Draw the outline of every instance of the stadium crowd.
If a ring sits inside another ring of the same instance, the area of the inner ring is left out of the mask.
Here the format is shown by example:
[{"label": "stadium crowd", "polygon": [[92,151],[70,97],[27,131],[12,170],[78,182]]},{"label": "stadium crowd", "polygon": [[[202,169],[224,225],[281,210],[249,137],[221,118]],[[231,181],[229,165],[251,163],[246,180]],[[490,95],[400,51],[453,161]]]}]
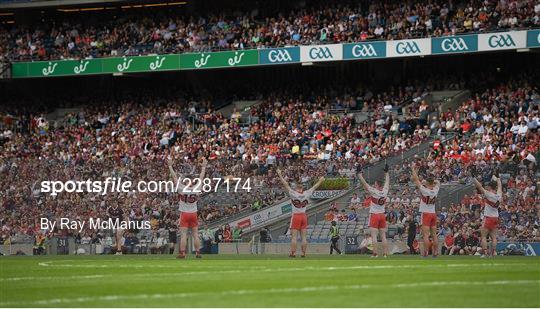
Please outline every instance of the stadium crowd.
[{"label": "stadium crowd", "polygon": [[[538,160],[540,160],[540,139],[538,134],[540,96],[537,88],[523,81],[516,83],[509,83],[485,91],[464,102],[454,113],[446,112],[431,120],[430,128],[436,131],[451,131],[457,134],[451,142],[435,146],[431,153],[394,167],[392,171],[393,184],[389,196],[390,202],[387,208],[387,220],[390,226],[397,228],[396,239],[407,240],[412,253],[419,253],[419,225],[420,219],[418,210],[420,199],[418,192],[410,183],[411,176],[410,171],[413,164],[427,173],[434,175],[442,183],[469,183],[472,176],[486,182],[497,172],[501,173],[503,180],[503,201],[500,211],[500,240],[521,241],[540,241],[540,185],[538,175]],[[482,198],[480,194],[474,193],[439,209],[438,216],[439,237],[442,244],[442,254],[479,254],[480,227],[482,223]],[[356,195],[350,200],[350,210],[333,208],[324,216],[327,221],[355,221],[358,209],[362,209],[362,199]],[[364,248],[370,242],[367,238]]]},{"label": "stadium crowd", "polygon": [[103,12],[83,18],[77,14],[32,25],[18,24],[0,27],[0,60],[18,61],[30,60],[72,59],[162,53],[175,53],[217,50],[227,50],[355,41],[414,38],[535,27],[540,26],[540,4],[533,0],[507,0],[457,1],[439,0],[435,1],[391,2],[378,1],[360,4],[349,2],[342,3],[328,2],[314,3],[302,8],[302,3],[295,3],[280,9],[267,12],[246,6],[243,12],[216,12],[206,11],[204,16],[185,16],[177,10],[165,10],[151,9],[135,12],[126,11],[121,18]]},{"label": "stadium crowd", "polygon": [[[202,156],[209,160],[208,177],[238,177],[251,179],[254,192],[232,193],[228,203],[218,200],[227,194],[206,194],[199,201],[199,219],[203,225],[224,222],[237,215],[249,213],[283,200],[286,196],[276,181],[275,166],[286,166],[285,175],[292,180],[305,183],[322,175],[338,176],[393,155],[443,133],[455,133],[455,139],[435,147],[421,168],[440,176],[441,182],[467,182],[472,174],[488,181],[494,169],[512,170],[505,186],[506,196],[503,237],[513,238],[538,237],[538,220],[533,205],[538,205],[536,163],[540,145],[538,132],[540,94],[537,86],[524,80],[514,80],[476,94],[453,111],[441,111],[431,118],[424,99],[428,86],[411,86],[379,92],[348,93],[344,95],[313,94],[304,96],[273,93],[263,97],[247,111],[235,111],[227,118],[206,101],[184,101],[175,96],[132,95],[98,104],[89,104],[77,112],[50,123],[43,115],[3,111],[0,141],[3,150],[0,154],[0,211],[2,223],[1,240],[14,241],[41,233],[37,221],[42,217],[53,218],[67,217],[85,220],[91,217],[107,217],[106,207],[119,203],[125,210],[126,216],[135,221],[149,220],[152,228],[147,234],[126,234],[133,246],[143,239],[164,244],[175,238],[177,226],[176,194],[152,193],[100,196],[92,193],[50,195],[40,192],[40,181],[45,180],[80,180],[116,177],[133,180],[169,180],[166,159],[172,158],[178,171],[186,175],[198,175]],[[408,223],[416,208],[416,192],[405,187],[410,178],[410,165],[394,166],[394,181],[401,186],[388,207],[388,221],[400,229],[400,238],[408,233]],[[441,233],[475,234],[480,219],[477,205],[469,201],[478,199],[474,196],[441,211]],[[90,235],[62,230],[55,234],[78,236],[81,242],[107,242],[107,235],[98,231]],[[205,230],[202,237],[211,241],[232,239],[236,228],[224,226],[217,235]],[[370,114],[366,121],[357,123],[354,117],[342,110],[352,110]],[[396,112],[411,106],[419,108],[405,117],[396,117]],[[355,215],[336,213],[333,219],[355,221]],[[515,165],[522,165],[518,175]],[[331,113],[334,108],[342,112]]]},{"label": "stadium crowd", "polygon": [[[330,109],[348,104],[348,108],[380,108],[384,102],[398,106],[422,94],[423,90],[410,87],[379,94],[365,93],[360,100],[358,96],[331,97],[322,95],[307,97],[273,95],[263,99],[243,117],[250,120],[241,119],[235,111],[228,119],[207,104],[167,99],[158,100],[147,97],[124,97],[121,101],[90,105],[75,113],[68,113],[61,119],[49,122],[43,115],[29,115],[25,113],[4,113],[0,141],[4,150],[0,155],[1,190],[2,237],[32,235],[39,232],[37,220],[42,217],[53,218],[69,217],[87,220],[92,217],[107,217],[106,208],[119,200],[129,218],[135,221],[150,220],[153,230],[176,228],[177,215],[174,206],[178,198],[173,194],[151,193],[100,196],[94,193],[49,195],[40,191],[42,180],[79,181],[117,177],[126,180],[168,180],[169,176],[165,161],[170,157],[176,164],[175,168],[187,175],[197,175],[201,157],[207,157],[210,163],[206,178],[225,178],[231,176],[250,179],[254,192],[207,194],[200,199],[200,222],[210,223],[239,214],[257,210],[284,199],[286,195],[276,183],[275,166],[287,165],[285,173],[290,179],[305,183],[323,174],[337,176],[401,151],[425,140],[430,134],[429,130],[413,130],[409,124],[412,120],[401,120],[405,125],[395,133],[386,129],[394,117],[390,111],[376,113],[368,122],[358,123],[347,113],[331,114]],[[97,231],[91,239],[98,237]]]}]

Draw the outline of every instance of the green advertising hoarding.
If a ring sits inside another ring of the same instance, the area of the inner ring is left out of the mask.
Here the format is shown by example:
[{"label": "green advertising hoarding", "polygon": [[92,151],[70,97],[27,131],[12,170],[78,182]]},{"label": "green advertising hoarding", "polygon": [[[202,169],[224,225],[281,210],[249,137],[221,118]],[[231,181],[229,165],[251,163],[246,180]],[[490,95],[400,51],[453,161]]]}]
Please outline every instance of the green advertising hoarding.
[{"label": "green advertising hoarding", "polygon": [[176,70],[180,70],[180,60],[179,55],[175,54],[169,55],[142,56],[132,57],[108,58],[102,58],[102,69],[104,73],[121,73],[144,72]]},{"label": "green advertising hoarding", "polygon": [[12,73],[13,77],[46,77],[59,76],[100,74],[109,73],[147,72],[173,70],[180,70],[180,60],[179,55],[173,54],[171,55],[139,56],[131,57],[120,57],[76,60],[44,61],[22,63],[14,63],[12,66]]},{"label": "green advertising hoarding", "polygon": [[240,51],[214,52],[215,53],[189,53],[180,55],[181,69],[201,69],[214,68],[233,67],[254,65],[258,64],[258,50],[242,50]]},{"label": "green advertising hoarding", "polygon": [[[311,60],[302,61],[301,50],[311,46],[215,52],[174,54],[143,56],[131,56],[91,59],[24,62],[15,62],[11,64],[11,78],[69,76],[100,74],[113,74],[181,70],[191,70],[277,64],[283,64],[301,62],[310,62]],[[341,47],[343,51],[333,56],[337,60],[343,59],[347,60],[358,59],[397,57],[408,56],[396,49],[400,47],[410,56],[419,55],[439,55],[457,53],[467,53],[505,49],[540,48],[540,29],[525,30],[440,37],[391,41],[370,41],[336,45],[318,46],[318,48],[331,48]]]},{"label": "green advertising hoarding", "polygon": [[84,59],[82,60],[73,60],[51,61],[44,61],[28,63],[26,70],[27,77],[42,77],[61,76],[87,74],[98,74],[102,73],[101,63],[101,59]]}]

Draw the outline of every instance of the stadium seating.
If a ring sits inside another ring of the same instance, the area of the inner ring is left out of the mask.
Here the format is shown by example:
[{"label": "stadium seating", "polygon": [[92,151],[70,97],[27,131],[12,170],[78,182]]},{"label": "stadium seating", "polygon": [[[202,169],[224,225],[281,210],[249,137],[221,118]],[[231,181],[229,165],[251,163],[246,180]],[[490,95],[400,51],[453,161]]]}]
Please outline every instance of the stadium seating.
[{"label": "stadium seating", "polygon": [[[105,165],[98,160],[107,149],[101,147],[106,145],[88,134],[95,131],[104,136],[114,133],[118,125],[123,124],[137,128],[144,136],[152,133],[152,128],[161,125],[169,125],[180,126],[186,123],[189,116],[179,116],[185,112],[189,113],[189,107],[181,107],[180,112],[169,113],[171,105],[157,106],[150,108],[127,103],[116,110],[111,110],[109,106],[93,107],[80,110],[77,114],[69,113],[62,119],[50,124],[40,114],[30,119],[12,112],[8,122],[2,124],[5,130],[2,136],[7,145],[18,145],[18,138],[26,138],[29,144],[46,146],[48,134],[56,134],[65,138],[81,129],[85,131],[88,149],[99,148],[94,153],[77,160],[92,161],[94,165],[86,165],[87,172]],[[122,160],[144,161],[151,158],[162,158],[169,148],[179,152],[183,146],[175,142],[177,138],[175,134],[194,134],[190,132],[177,131],[171,136],[169,131],[163,133],[161,137],[156,137],[153,143],[141,144],[133,143],[130,147],[133,151]],[[217,219],[225,213],[229,215],[241,209],[246,209],[253,201],[253,195],[230,193],[203,196],[202,219],[206,221],[207,214],[204,206],[219,205],[215,209],[220,213],[212,219]],[[261,169],[253,170],[250,166],[248,174],[256,181],[265,183],[264,187],[257,185],[264,207],[284,197],[273,176],[266,173],[268,168],[263,165]],[[217,176],[225,176],[234,170],[242,169],[241,165],[224,164],[223,159],[234,159],[230,162],[257,164],[258,157],[246,157],[241,160],[237,157],[218,157],[217,152],[210,155],[213,173]],[[65,144],[60,138],[54,147],[42,147],[35,149],[43,156],[49,157],[52,165],[65,163],[58,161],[57,153],[75,145]],[[323,112],[319,112],[314,119],[334,122],[341,119],[336,131],[342,126],[347,127],[352,126],[350,118],[346,116],[339,117],[327,115]],[[251,112],[255,114],[260,113],[260,118],[266,118],[265,113],[270,110],[281,109],[281,103],[274,101],[266,101]],[[329,171],[327,167],[338,164],[337,170],[343,165],[350,164],[345,161],[329,162],[318,160],[319,164],[309,164],[320,172]],[[360,160],[366,163],[377,158],[381,153],[388,155],[401,149],[391,148],[380,152],[372,147],[367,151],[374,157]],[[280,146],[277,163],[290,158],[288,143]],[[307,147],[301,147],[306,158],[310,156],[314,158],[325,150],[323,148],[311,150]],[[412,132],[408,143],[416,143],[425,137],[424,133]],[[154,171],[160,178],[169,174],[163,167],[163,163],[158,163]],[[201,117],[213,122],[220,115],[214,112],[203,112]],[[303,112],[313,113],[313,108],[308,106],[308,102],[298,101],[297,105],[289,109],[305,106]],[[293,175],[295,170],[294,165],[298,166],[297,171],[305,172],[305,165],[293,161],[289,176]],[[27,172],[32,168],[34,173],[46,172],[45,167],[29,164]],[[227,120],[218,119],[222,126],[230,131],[230,125]],[[348,156],[343,151],[335,149],[332,155]],[[396,138],[389,136],[389,143],[383,147],[390,147]],[[127,141],[136,142],[131,139],[125,139],[130,131],[124,131],[124,143]],[[139,115],[152,113],[150,118],[136,116],[135,109]],[[375,108],[382,102],[371,100],[371,105]],[[361,148],[357,146],[350,154],[358,154]],[[196,138],[203,139],[207,136],[201,131]],[[355,126],[360,133],[368,126]],[[268,197],[268,186],[275,192]],[[218,147],[209,140],[208,147]],[[69,161],[76,159],[77,153],[72,158],[64,157]],[[259,124],[255,123],[250,125],[256,129]],[[235,172],[238,177],[245,174]],[[34,154],[29,153],[30,157],[36,158]],[[392,100],[400,101],[399,96]],[[306,124],[313,119],[307,118]],[[285,132],[281,127],[279,132]],[[287,98],[280,98],[286,102]],[[391,98],[387,93],[386,98]],[[18,151],[16,146],[14,153]],[[37,161],[33,163],[39,165]]]},{"label": "stadium seating", "polygon": [[[165,162],[171,156],[178,170],[191,166],[190,174],[197,174],[202,156],[209,158],[208,176],[219,177],[233,176],[253,179],[256,194],[219,193],[203,196],[199,204],[201,224],[225,224],[251,212],[255,200],[264,208],[287,198],[275,176],[275,166],[287,166],[285,173],[290,180],[305,181],[323,175],[336,176],[341,168],[361,168],[371,163],[380,161],[442,134],[451,133],[456,135],[450,143],[442,144],[425,158],[421,168],[441,176],[441,181],[467,183],[473,171],[486,182],[496,169],[506,170],[513,180],[526,173],[526,187],[530,191],[538,176],[530,166],[537,158],[539,149],[538,124],[539,91],[534,75],[508,79],[499,85],[486,88],[469,85],[475,94],[454,110],[442,111],[424,101],[436,82],[451,89],[466,87],[460,76],[448,77],[441,73],[437,78],[426,76],[424,80],[406,81],[396,86],[383,84],[374,89],[349,89],[345,86],[326,89],[295,88],[266,91],[255,89],[243,97],[257,102],[242,114],[252,121],[243,121],[219,111],[219,99],[195,98],[182,92],[146,90],[112,96],[97,94],[81,98],[59,94],[31,99],[6,97],[0,108],[0,142],[4,150],[0,157],[0,197],[3,239],[39,233],[35,223],[24,219],[43,216],[51,217],[74,214],[84,217],[103,214],[109,202],[89,195],[63,195],[53,198],[39,192],[36,178],[54,177],[58,180],[115,175],[137,178],[150,177],[157,179],[169,178]],[[129,206],[131,218],[153,220],[155,229],[175,229],[177,216],[175,196],[171,194],[140,198],[130,195],[121,200]],[[395,167],[395,190],[404,194],[393,198],[391,206],[397,219],[391,225],[404,224],[403,219],[414,212],[416,193],[409,183],[410,161]],[[523,25],[529,25],[534,7],[531,1],[517,1],[513,5],[522,6]],[[44,117],[51,107],[79,107],[53,121]],[[328,226],[316,224],[310,230],[310,240],[325,240]],[[536,237],[533,218],[525,217],[526,232],[509,232],[512,238],[519,234]],[[9,47],[20,33],[15,29],[1,29],[1,36]],[[359,221],[354,225],[342,225],[346,233],[367,225],[365,212],[358,212]],[[57,48],[46,30],[38,35],[48,48]],[[388,235],[402,237],[407,229],[391,227]],[[107,175],[96,175],[96,170],[111,170],[110,166],[119,166]],[[489,1],[488,6],[496,11],[504,8]],[[136,49],[148,49],[150,43],[136,44]],[[521,222],[509,220],[509,231]],[[471,80],[488,78],[476,72]],[[374,8],[360,10],[362,17]],[[508,210],[511,217],[519,211],[513,208]],[[522,205],[520,210],[528,213],[532,210]],[[463,2],[451,10],[458,13]],[[404,14],[408,14],[407,5],[403,5]]]},{"label": "stadium seating", "polygon": [[540,26],[539,7],[533,0],[505,1],[490,0],[481,2],[455,1],[416,1],[412,3],[395,2],[391,4],[377,1],[363,7],[357,3],[345,1],[345,5],[326,1],[310,2],[310,7],[302,7],[303,2],[293,1],[285,8],[256,9],[250,2],[243,7],[243,17],[238,17],[237,13],[225,15],[222,8],[218,6],[203,10],[204,17],[184,16],[182,11],[151,9],[135,12],[123,11],[124,18],[116,18],[117,11],[89,13],[82,20],[79,15],[64,15],[58,24],[58,17],[48,24],[42,22],[31,25],[15,25],[0,28],[0,58],[11,60],[37,60],[134,55],[251,48],[262,48],[279,46],[371,40],[376,39],[397,39],[449,35]]},{"label": "stadium seating", "polygon": [[[297,308],[393,307],[540,307],[540,160],[540,0],[213,0],[0,0],[0,307],[247,307]],[[203,192],[190,192],[176,183],[196,182],[204,169]],[[387,247],[369,224],[386,225]],[[437,194],[420,186],[433,178],[442,184]],[[426,233],[425,221],[434,222],[438,233]],[[435,215],[420,213],[427,204],[434,204]],[[291,234],[308,235],[295,245]],[[52,194],[46,184],[65,191]],[[502,181],[502,195],[492,192]],[[484,228],[496,226],[496,236]],[[388,194],[383,183],[389,173]],[[319,187],[306,191],[322,178]]]}]

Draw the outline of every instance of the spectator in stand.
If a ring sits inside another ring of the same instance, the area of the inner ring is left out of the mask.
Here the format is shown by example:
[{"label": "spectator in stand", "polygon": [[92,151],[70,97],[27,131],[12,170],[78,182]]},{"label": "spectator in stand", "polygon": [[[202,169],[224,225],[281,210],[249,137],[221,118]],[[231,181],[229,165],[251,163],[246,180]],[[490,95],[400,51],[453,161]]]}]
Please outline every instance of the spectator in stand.
[{"label": "spectator in stand", "polygon": [[223,226],[219,226],[214,233],[214,241],[217,245],[218,244],[224,241],[224,230]]},{"label": "spectator in stand", "polygon": [[166,250],[167,246],[166,240],[162,236],[160,233],[156,233],[152,238],[150,241],[150,253],[155,254],[159,252],[159,253],[164,254]]},{"label": "spectator in stand", "polygon": [[213,236],[211,231],[209,230],[208,226],[205,225],[203,229],[201,229],[200,233],[200,237],[202,241],[202,245],[201,252],[204,254],[210,254],[211,252],[213,240]]},{"label": "spectator in stand", "polygon": [[342,209],[341,212],[338,213],[337,217],[337,221],[343,222],[348,221],[348,215],[346,214],[346,210],[344,209]]},{"label": "spectator in stand", "polygon": [[479,239],[472,231],[468,231],[466,237],[465,246],[464,251],[465,249],[465,254],[470,255],[480,255],[479,250],[481,249],[479,243]]},{"label": "spectator in stand", "polygon": [[231,228],[229,224],[226,224],[223,230],[223,242],[232,242],[233,238],[233,236]]},{"label": "spectator in stand", "polygon": [[357,212],[356,214],[356,210],[354,207],[348,215],[348,221],[351,222],[356,222],[358,221]]},{"label": "spectator in stand", "polygon": [[441,255],[446,255],[450,254],[451,251],[454,246],[454,236],[451,232],[444,237],[444,241],[441,250]]},{"label": "spectator in stand", "polygon": [[417,223],[412,216],[409,215],[407,218],[408,225],[407,228],[407,245],[409,249],[409,252],[411,255],[419,253],[415,250],[414,245],[414,241],[416,240],[417,232],[418,232]]},{"label": "spectator in stand", "polygon": [[241,241],[242,236],[243,234],[243,230],[239,227],[234,227],[232,237],[233,241],[237,242]]},{"label": "spectator in stand", "polygon": [[357,193],[354,193],[351,199],[349,208],[353,210],[358,209],[361,207],[361,200]]},{"label": "spectator in stand", "polygon": [[466,239],[463,233],[457,233],[454,237],[454,246],[450,251],[449,255],[457,254],[458,255],[462,255],[466,254],[465,249],[466,243]]},{"label": "spectator in stand", "polygon": [[335,217],[334,210],[328,210],[325,214],[324,219],[325,217],[325,221],[330,222],[337,220]]},{"label": "spectator in stand", "polygon": [[373,250],[373,241],[370,233],[368,232],[366,233],[365,233],[364,237],[361,242],[359,248],[359,253],[362,254],[372,254]]},{"label": "spectator in stand", "polygon": [[33,255],[42,255],[46,253],[45,248],[46,236],[40,233],[35,236],[35,237],[33,249]]},{"label": "spectator in stand", "polygon": [[260,234],[260,241],[263,243],[268,243],[272,242],[272,237],[269,231],[266,227],[265,227],[261,229]]}]

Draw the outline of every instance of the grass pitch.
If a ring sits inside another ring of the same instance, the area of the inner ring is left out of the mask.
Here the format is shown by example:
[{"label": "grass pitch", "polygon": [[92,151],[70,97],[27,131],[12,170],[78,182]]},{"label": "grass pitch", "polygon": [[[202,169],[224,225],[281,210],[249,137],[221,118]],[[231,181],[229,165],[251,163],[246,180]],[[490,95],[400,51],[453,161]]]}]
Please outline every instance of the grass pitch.
[{"label": "grass pitch", "polygon": [[0,257],[0,307],[140,307],[396,307],[540,307],[540,257],[497,257],[489,260],[476,257],[440,257],[436,259],[405,256],[373,259],[357,256],[313,256],[303,259],[290,259],[283,256],[206,256],[200,261],[191,256],[186,260],[177,260],[172,256],[72,256]]}]

